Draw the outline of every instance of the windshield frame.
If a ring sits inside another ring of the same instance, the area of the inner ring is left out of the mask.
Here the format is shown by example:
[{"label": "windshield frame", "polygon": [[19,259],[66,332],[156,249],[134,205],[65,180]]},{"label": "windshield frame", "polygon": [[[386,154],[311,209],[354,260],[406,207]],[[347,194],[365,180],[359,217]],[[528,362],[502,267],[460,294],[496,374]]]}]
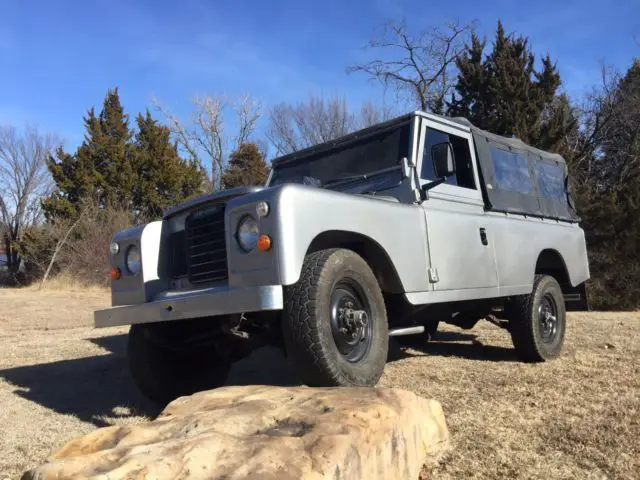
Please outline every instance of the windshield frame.
[{"label": "windshield frame", "polygon": [[[374,142],[377,136],[382,135],[381,141],[385,140],[384,133],[398,131],[401,141],[397,146],[399,153],[396,163],[373,170],[356,173],[343,172],[341,176],[350,177],[339,181],[331,178],[323,182],[318,178],[311,176],[310,180],[315,179],[318,183],[312,182],[311,185],[323,188],[328,184],[328,188],[360,180],[366,180],[372,176],[402,170],[402,157],[412,158],[415,154],[415,134],[417,117],[412,113],[352,133],[331,141],[320,144],[277,158],[272,161],[272,167],[267,180],[266,186],[275,186],[273,182],[278,178],[278,169],[286,170],[294,165],[303,165],[326,161],[325,156],[330,157],[334,151],[343,150],[347,152],[351,145],[362,143],[362,148],[366,148],[366,140],[371,138]],[[285,181],[275,184],[279,185],[287,183],[307,184],[303,181],[289,182]],[[371,167],[375,169],[375,162],[372,161]],[[399,131],[406,128],[405,132]],[[358,151],[356,146],[354,153]]]}]

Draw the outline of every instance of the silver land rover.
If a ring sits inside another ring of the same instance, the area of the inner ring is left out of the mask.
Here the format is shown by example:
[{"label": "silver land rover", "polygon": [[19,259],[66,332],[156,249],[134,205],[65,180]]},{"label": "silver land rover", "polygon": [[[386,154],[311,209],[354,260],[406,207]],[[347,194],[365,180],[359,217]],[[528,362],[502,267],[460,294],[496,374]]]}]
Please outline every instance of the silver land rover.
[{"label": "silver land rover", "polygon": [[588,309],[585,283],[590,275],[584,235],[571,196],[564,158],[531,147],[517,139],[501,137],[476,128],[465,119],[443,117],[417,111],[314,147],[274,159],[267,185],[210,193],[167,210],[162,219],[117,233],[110,244],[112,307],[94,312],[96,327],[130,325],[128,351],[131,373],[144,394],[159,403],[224,384],[231,364],[266,344],[281,346],[306,384],[315,386],[376,385],[385,367],[390,335],[402,343],[430,340],[441,320],[468,329],[484,318],[509,330],[517,355],[524,361],[547,361],[559,355],[564,341],[567,311]]}]

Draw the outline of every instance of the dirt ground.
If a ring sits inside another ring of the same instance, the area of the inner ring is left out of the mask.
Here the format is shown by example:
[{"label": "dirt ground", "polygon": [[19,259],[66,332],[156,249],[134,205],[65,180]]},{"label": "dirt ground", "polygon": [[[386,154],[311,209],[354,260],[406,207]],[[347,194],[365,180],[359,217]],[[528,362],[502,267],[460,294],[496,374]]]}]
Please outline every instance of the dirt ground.
[{"label": "dirt ground", "polygon": [[[565,352],[561,359],[540,365],[522,364],[516,360],[507,333],[485,322],[466,332],[445,325],[437,341],[421,349],[398,350],[397,345],[380,384],[409,389],[443,403],[454,446],[431,475],[435,479],[467,478],[624,479],[638,478],[640,459],[640,314],[606,313],[570,314]],[[0,471],[0,480],[19,477],[25,469],[35,466],[64,443],[99,426],[135,422],[158,413],[140,396],[128,375],[125,358],[126,328],[91,329],[92,310],[109,304],[108,294],[102,291],[45,291],[4,289],[0,291]],[[228,383],[298,384],[296,376],[277,350],[263,349],[235,366]]]}]

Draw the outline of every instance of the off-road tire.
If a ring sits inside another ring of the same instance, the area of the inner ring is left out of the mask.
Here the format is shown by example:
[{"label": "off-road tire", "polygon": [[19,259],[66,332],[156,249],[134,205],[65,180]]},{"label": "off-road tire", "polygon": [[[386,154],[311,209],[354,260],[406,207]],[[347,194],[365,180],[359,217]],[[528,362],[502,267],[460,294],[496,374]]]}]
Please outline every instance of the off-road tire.
[{"label": "off-road tire", "polygon": [[[371,386],[376,385],[384,370],[388,349],[388,324],[384,299],[375,275],[364,259],[349,249],[328,249],[309,254],[305,259],[298,282],[285,290],[285,300],[282,327],[287,354],[293,365],[297,368],[304,383],[310,386]],[[371,334],[369,345],[362,359],[349,361],[339,350],[333,333],[331,308],[334,291],[344,282],[349,282],[358,287],[363,301],[370,310]]]},{"label": "off-road tire", "polygon": [[425,329],[423,333],[419,334],[411,335],[394,336],[394,338],[398,344],[404,347],[419,347],[424,346],[437,338],[437,330],[440,322],[436,321],[434,322],[430,322],[424,325]]},{"label": "off-road tire", "polygon": [[130,371],[135,382],[143,394],[159,406],[164,406],[176,398],[223,385],[228,375],[231,365],[228,360],[217,357],[213,349],[208,350],[181,348],[172,341],[180,322],[170,322],[173,324],[161,323],[132,325],[129,332],[127,351]]},{"label": "off-road tire", "polygon": [[[553,359],[559,356],[563,347],[566,327],[566,312],[562,290],[556,279],[547,275],[536,275],[531,294],[512,298],[509,304],[509,329],[516,352],[519,358],[526,362],[542,362]],[[539,310],[546,296],[550,297],[556,305],[557,331],[550,341],[544,341],[541,330]]]}]

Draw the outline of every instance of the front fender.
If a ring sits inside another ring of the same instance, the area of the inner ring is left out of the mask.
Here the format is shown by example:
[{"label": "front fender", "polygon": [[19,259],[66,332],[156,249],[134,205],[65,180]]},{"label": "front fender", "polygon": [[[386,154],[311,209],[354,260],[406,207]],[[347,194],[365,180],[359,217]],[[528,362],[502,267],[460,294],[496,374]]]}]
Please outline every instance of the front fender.
[{"label": "front fender", "polygon": [[329,231],[351,232],[372,239],[385,251],[395,268],[404,292],[429,290],[428,274],[428,252],[425,220],[421,209],[418,205],[397,203],[300,185],[287,185],[279,189],[276,202],[275,217],[277,236],[275,246],[278,262],[279,284],[292,285],[299,279],[304,259],[314,239],[323,233]]},{"label": "front fender", "polygon": [[[163,233],[163,221],[156,221],[141,225],[116,233],[112,240],[118,242],[120,248],[116,255],[110,255],[110,262],[112,266],[120,268],[123,277],[111,283],[112,306],[127,305],[143,303],[151,299],[155,293],[167,287],[166,279],[162,281],[160,271],[161,248]],[[142,272],[136,276],[128,273],[125,263],[126,252],[133,244],[140,249],[142,260]]]}]

